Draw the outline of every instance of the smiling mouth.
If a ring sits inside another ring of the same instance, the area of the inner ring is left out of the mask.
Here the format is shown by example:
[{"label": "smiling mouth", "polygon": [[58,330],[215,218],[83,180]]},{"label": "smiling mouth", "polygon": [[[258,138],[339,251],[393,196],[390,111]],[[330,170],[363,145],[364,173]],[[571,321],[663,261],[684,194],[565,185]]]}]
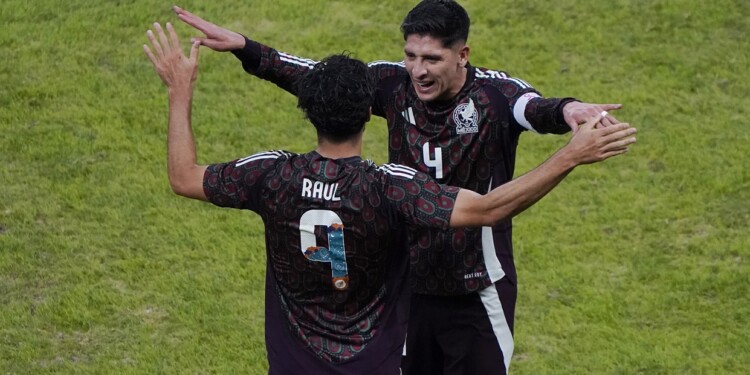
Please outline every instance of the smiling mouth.
[{"label": "smiling mouth", "polygon": [[414,82],[415,87],[420,91],[426,91],[430,89],[436,83],[432,82]]}]

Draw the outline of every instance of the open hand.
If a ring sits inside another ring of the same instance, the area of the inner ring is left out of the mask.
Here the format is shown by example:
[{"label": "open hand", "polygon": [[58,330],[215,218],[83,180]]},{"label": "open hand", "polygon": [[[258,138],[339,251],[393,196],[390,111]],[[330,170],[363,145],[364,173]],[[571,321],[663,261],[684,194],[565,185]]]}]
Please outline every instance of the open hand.
[{"label": "open hand", "polygon": [[143,46],[144,51],[154,66],[156,72],[164,83],[170,90],[175,89],[190,89],[197,78],[198,70],[198,65],[199,41],[194,41],[191,48],[189,57],[185,56],[180,46],[178,37],[171,24],[167,22],[166,27],[169,34],[169,39],[158,22],[152,25],[156,31],[156,36],[152,30],[147,30],[147,36],[151,43],[153,51],[145,43]]},{"label": "open hand", "polygon": [[173,6],[173,10],[177,15],[180,20],[205,34],[205,37],[195,37],[191,40],[198,41],[203,45],[217,51],[227,51],[244,48],[245,44],[245,38],[240,34],[221,27],[207,21],[177,6]]}]

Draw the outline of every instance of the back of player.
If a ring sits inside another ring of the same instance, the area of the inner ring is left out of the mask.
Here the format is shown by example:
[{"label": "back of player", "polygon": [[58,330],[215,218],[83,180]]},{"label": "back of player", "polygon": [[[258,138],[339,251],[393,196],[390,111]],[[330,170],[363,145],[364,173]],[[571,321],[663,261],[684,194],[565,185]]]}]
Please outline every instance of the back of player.
[{"label": "back of player", "polygon": [[269,365],[271,374],[338,374],[398,374],[407,314],[405,282],[408,258],[401,232],[407,223],[447,229],[457,189],[442,187],[424,174],[409,168],[393,165],[380,167],[359,158],[328,159],[315,152],[300,155],[275,151],[255,155],[229,163],[212,165],[207,168],[204,188],[210,201],[220,206],[249,209],[258,213],[264,220],[268,262],[266,304],[266,335]]}]

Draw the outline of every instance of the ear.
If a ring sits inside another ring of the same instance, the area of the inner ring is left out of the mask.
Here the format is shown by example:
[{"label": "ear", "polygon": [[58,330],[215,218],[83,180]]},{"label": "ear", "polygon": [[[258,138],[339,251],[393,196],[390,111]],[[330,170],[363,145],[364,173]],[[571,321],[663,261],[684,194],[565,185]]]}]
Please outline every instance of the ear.
[{"label": "ear", "polygon": [[459,64],[461,68],[465,67],[468,63],[470,54],[470,48],[469,46],[464,44],[459,50],[458,52],[459,58]]}]

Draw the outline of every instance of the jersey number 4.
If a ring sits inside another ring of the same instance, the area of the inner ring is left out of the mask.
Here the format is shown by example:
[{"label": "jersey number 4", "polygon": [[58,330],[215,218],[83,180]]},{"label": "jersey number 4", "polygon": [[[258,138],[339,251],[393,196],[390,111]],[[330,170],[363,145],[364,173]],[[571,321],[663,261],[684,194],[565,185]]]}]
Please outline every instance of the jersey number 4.
[{"label": "jersey number 4", "polygon": [[[306,258],[312,261],[330,263],[332,272],[332,281],[333,287],[337,290],[346,290],[349,286],[349,278],[345,252],[344,239],[344,227],[343,222],[335,212],[328,210],[309,210],[304,213],[300,219],[300,248]],[[328,234],[328,248],[320,246],[318,246],[315,235],[315,226],[324,226]]]},{"label": "jersey number 4", "polygon": [[423,153],[423,159],[426,166],[431,168],[435,168],[435,178],[439,179],[443,178],[442,148],[438,147],[434,147],[434,157],[431,157],[429,141],[423,145],[422,149]]}]

